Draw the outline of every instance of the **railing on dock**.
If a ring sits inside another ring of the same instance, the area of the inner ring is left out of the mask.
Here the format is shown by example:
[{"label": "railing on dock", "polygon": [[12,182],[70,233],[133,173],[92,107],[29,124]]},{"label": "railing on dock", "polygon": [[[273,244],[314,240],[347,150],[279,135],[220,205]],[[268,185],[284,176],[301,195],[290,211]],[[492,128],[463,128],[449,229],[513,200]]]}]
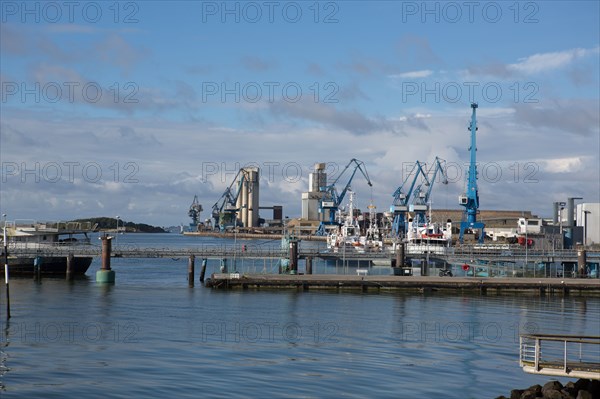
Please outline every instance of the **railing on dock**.
[{"label": "railing on dock", "polygon": [[526,334],[520,336],[520,365],[526,373],[593,379],[600,380],[600,336],[549,335],[545,334]]}]

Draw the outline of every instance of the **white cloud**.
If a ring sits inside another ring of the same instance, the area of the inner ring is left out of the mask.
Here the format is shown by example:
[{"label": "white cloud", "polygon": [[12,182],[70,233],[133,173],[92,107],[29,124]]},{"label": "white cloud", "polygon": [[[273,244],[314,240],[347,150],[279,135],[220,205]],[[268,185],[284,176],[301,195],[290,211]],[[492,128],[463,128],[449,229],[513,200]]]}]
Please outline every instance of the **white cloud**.
[{"label": "white cloud", "polygon": [[537,161],[541,164],[543,169],[547,172],[552,173],[575,173],[581,170],[583,163],[580,157],[568,157],[570,158],[548,159],[544,159]]},{"label": "white cloud", "polygon": [[596,47],[591,49],[577,48],[562,51],[545,53],[538,53],[524,58],[520,58],[519,62],[507,65],[507,69],[517,72],[528,74],[533,74],[545,71],[561,68],[566,66],[581,58],[599,53],[600,47]]},{"label": "white cloud", "polygon": [[424,78],[431,76],[434,72],[431,70],[419,70],[415,71],[412,71],[398,74],[390,75],[391,78],[396,78],[394,79],[403,78],[407,78],[411,79]]}]

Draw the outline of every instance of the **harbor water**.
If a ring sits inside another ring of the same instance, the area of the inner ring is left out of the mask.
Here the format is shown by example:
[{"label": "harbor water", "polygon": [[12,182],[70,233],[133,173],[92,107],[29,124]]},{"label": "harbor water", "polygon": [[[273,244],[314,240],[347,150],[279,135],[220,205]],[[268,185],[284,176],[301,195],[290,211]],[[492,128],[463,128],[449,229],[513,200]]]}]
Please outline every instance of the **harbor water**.
[{"label": "harbor water", "polygon": [[[100,260],[95,259],[86,277],[68,281],[61,279],[11,279],[11,320],[5,318],[4,285],[1,292],[0,389],[2,398],[263,397],[491,398],[508,394],[510,390],[548,381],[550,377],[527,375],[518,367],[519,332],[600,335],[600,297],[443,295],[436,293],[369,292],[270,290],[211,290],[199,285],[187,287],[187,259],[135,259],[113,258],[111,266],[117,272],[115,285],[98,285],[94,278]],[[232,244],[218,239],[179,236],[174,234],[147,235],[119,234],[114,245],[161,247]],[[279,245],[279,242],[247,241],[248,245]],[[211,262],[208,272],[217,271],[218,261]]]}]

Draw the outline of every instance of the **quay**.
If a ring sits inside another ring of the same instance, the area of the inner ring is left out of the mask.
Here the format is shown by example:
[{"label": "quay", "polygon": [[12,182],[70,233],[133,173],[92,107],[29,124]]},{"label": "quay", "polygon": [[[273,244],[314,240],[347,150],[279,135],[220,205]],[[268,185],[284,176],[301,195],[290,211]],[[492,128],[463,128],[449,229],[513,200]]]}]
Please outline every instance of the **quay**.
[{"label": "quay", "polygon": [[482,294],[496,294],[520,292],[529,292],[542,295],[547,294],[574,295],[600,295],[600,280],[596,279],[522,278],[435,277],[401,276],[337,275],[264,275],[233,273],[215,273],[205,283],[207,287],[229,289],[285,288],[306,290],[313,289],[344,289],[368,291],[373,290],[399,290],[425,292],[476,292]]}]

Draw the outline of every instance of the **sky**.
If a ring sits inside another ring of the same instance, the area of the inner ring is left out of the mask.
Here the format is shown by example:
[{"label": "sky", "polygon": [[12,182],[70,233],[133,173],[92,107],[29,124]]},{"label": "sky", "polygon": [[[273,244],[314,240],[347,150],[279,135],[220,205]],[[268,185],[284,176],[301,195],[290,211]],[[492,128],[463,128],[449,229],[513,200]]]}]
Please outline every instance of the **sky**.
[{"label": "sky", "polygon": [[[464,192],[469,153],[471,102],[478,102],[477,154],[480,209],[529,210],[540,216],[551,217],[553,202],[581,196],[584,202],[600,202],[600,3],[596,1],[501,1],[445,2],[379,1],[215,1],[40,2],[2,1],[0,27],[0,156],[1,170],[0,210],[8,219],[65,220],[100,216],[164,226],[190,223],[187,212],[195,194],[205,209],[200,218],[205,220],[241,166],[261,167],[260,206],[283,205],[284,215],[293,218],[301,215],[301,193],[308,190],[308,176],[316,162],[325,162],[330,179],[335,178],[353,157],[364,163],[373,187],[358,173],[352,182],[356,202],[364,211],[371,201],[382,211],[388,210],[395,191],[418,159],[431,167],[436,156],[446,161],[449,185],[435,184],[431,199],[433,208],[459,208],[458,197]],[[337,186],[340,192],[350,176],[342,175]]]}]

